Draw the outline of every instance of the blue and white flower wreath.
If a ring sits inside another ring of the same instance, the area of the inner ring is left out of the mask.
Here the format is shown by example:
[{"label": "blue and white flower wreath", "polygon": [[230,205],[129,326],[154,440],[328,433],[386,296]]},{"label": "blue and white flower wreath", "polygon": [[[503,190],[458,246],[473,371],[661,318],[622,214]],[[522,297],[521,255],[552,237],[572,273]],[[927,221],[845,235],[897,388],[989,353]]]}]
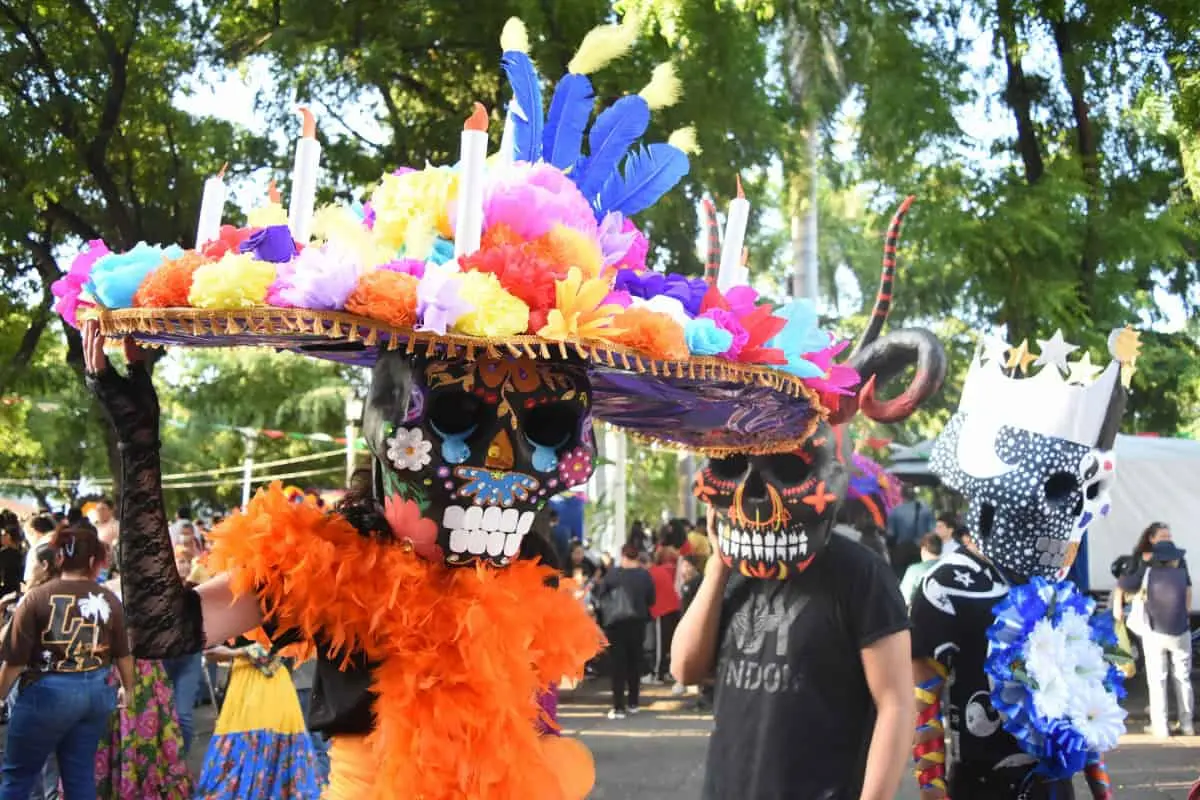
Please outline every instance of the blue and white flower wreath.
[{"label": "blue and white flower wreath", "polygon": [[1110,615],[1093,615],[1095,603],[1068,580],[1053,584],[1036,577],[1029,584],[1013,587],[1005,599],[995,607],[996,619],[988,631],[989,647],[985,669],[992,682],[992,703],[1002,717],[1004,729],[1017,739],[1023,751],[1039,760],[1036,771],[1050,779],[1066,779],[1085,768],[1090,753],[1102,753],[1115,748],[1124,729],[1125,712],[1119,702],[1125,697],[1124,676],[1117,666],[1129,659],[1119,648]]}]

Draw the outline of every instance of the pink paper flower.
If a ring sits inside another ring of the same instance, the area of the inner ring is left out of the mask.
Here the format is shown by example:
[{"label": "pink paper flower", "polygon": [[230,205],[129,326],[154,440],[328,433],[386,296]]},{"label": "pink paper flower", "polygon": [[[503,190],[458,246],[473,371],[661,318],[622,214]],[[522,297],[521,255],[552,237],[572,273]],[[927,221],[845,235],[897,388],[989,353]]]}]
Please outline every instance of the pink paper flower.
[{"label": "pink paper flower", "polygon": [[87,247],[74,259],[67,274],[52,284],[51,291],[58,300],[55,305],[55,310],[70,326],[78,328],[78,308],[82,306],[89,307],[93,304],[80,300],[83,287],[89,279],[92,268],[97,261],[110,253],[103,240],[89,240]]},{"label": "pink paper flower", "polygon": [[712,320],[717,327],[730,333],[733,337],[732,344],[721,356],[734,361],[740,352],[749,343],[749,333],[741,323],[737,315],[730,311],[718,308],[713,308],[704,312],[701,316]]},{"label": "pink paper flower", "polygon": [[816,365],[825,375],[820,378],[806,378],[804,383],[817,391],[835,394],[850,395],[854,393],[854,389],[860,384],[861,378],[853,367],[843,364],[835,364],[834,360],[849,344],[849,340],[845,340],[819,351],[805,356],[806,360]]},{"label": "pink paper flower", "polygon": [[418,556],[429,561],[440,562],[444,559],[442,548],[437,544],[438,526],[434,521],[422,517],[419,506],[415,502],[392,495],[385,499],[384,515],[392,529],[394,536],[402,541],[409,542]]},{"label": "pink paper flower", "polygon": [[573,182],[557,168],[545,163],[533,164],[519,162],[497,172],[489,181],[485,192],[484,207],[485,229],[500,224],[506,225],[524,241],[529,241],[549,232],[555,225],[560,224],[594,237],[598,236],[598,227],[592,207]]}]

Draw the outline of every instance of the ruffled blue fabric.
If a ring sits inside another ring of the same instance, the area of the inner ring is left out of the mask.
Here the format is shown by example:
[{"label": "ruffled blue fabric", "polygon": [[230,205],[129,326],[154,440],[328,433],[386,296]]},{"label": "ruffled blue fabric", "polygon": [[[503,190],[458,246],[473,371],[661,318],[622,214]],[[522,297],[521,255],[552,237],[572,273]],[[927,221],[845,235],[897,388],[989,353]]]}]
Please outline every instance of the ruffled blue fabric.
[{"label": "ruffled blue fabric", "polygon": [[157,268],[165,261],[181,258],[184,252],[180,247],[173,245],[165,248],[141,242],[125,253],[107,255],[98,260],[93,267],[85,287],[105,308],[127,308],[132,306],[135,293],[146,276]]},{"label": "ruffled blue fabric", "polygon": [[[1039,620],[1048,619],[1058,625],[1066,613],[1073,612],[1088,618],[1091,640],[1103,646],[1107,655],[1116,652],[1117,640],[1111,616],[1094,614],[1095,603],[1068,580],[1053,584],[1036,576],[1028,584],[1014,587],[994,609],[995,620],[988,630],[989,647],[985,670],[992,682],[992,702],[1002,718],[1003,728],[1015,738],[1023,751],[1039,760],[1035,771],[1051,780],[1068,779],[1086,766],[1089,755],[1085,738],[1067,719],[1050,720],[1039,714],[1034,705],[1032,678],[1025,671],[1025,650],[1028,638]],[[1111,661],[1104,682],[1105,689],[1120,699],[1125,697],[1124,676]]]},{"label": "ruffled blue fabric", "polygon": [[824,376],[823,369],[802,357],[807,354],[818,352],[828,347],[830,342],[828,333],[821,331],[815,305],[809,299],[796,299],[775,311],[774,315],[788,320],[783,329],[766,343],[766,347],[782,350],[788,363],[777,368],[802,378],[815,378]]},{"label": "ruffled blue fabric", "polygon": [[315,750],[307,733],[285,734],[264,730],[218,735],[210,739],[197,789],[197,796],[212,800],[317,800],[322,790],[317,774]]},{"label": "ruffled blue fabric", "polygon": [[688,320],[684,328],[684,335],[690,354],[715,356],[726,352],[732,344],[734,334],[717,326],[714,320],[703,317]]}]

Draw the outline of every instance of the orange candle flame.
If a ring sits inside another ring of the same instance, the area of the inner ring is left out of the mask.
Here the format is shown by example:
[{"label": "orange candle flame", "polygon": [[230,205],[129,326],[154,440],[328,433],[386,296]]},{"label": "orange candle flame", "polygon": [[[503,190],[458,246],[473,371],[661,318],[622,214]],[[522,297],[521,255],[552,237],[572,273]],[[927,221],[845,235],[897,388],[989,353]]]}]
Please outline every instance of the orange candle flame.
[{"label": "orange candle flame", "polygon": [[225,162],[217,174],[218,179],[223,179],[225,174],[228,167],[228,162]]},{"label": "orange candle flame", "polygon": [[307,106],[300,106],[296,109],[302,117],[302,138],[309,139],[316,139],[316,122],[315,117],[311,111]]},{"label": "orange candle flame", "polygon": [[740,178],[740,174],[736,175],[737,195],[737,199],[745,200],[745,196]]},{"label": "orange candle flame", "polygon": [[269,202],[278,204],[281,203],[281,197],[274,179],[269,182],[268,189],[268,198]]},{"label": "orange candle flame", "polygon": [[488,116],[486,108],[480,102],[474,102],[474,111],[464,124],[464,130],[470,130],[486,132],[488,128]]}]

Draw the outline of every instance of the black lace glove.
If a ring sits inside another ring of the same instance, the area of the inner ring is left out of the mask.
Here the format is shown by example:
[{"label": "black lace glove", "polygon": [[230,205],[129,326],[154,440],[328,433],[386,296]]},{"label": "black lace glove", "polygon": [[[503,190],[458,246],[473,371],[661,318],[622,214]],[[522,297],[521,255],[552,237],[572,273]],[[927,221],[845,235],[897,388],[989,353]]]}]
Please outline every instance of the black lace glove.
[{"label": "black lace glove", "polygon": [[187,589],[176,567],[162,495],[162,477],[159,450],[159,403],[143,355],[130,341],[125,344],[131,367],[128,378],[117,373],[107,361],[97,323],[89,320],[83,330],[87,385],[95,394],[119,438],[121,457],[121,489],[117,504],[120,527],[119,558],[123,598],[134,654],[141,658],[158,659],[200,652],[205,644],[200,598],[194,590]]}]

